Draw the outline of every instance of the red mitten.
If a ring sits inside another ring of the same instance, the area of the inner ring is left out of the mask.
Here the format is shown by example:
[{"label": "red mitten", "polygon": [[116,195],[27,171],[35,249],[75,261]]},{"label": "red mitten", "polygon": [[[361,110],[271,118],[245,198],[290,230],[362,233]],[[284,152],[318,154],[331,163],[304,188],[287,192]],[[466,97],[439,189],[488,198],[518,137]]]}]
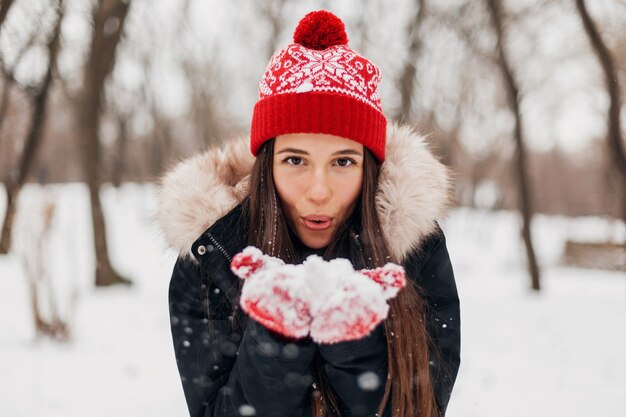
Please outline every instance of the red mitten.
[{"label": "red mitten", "polygon": [[232,260],[230,266],[232,272],[241,279],[249,278],[252,274],[265,268],[284,265],[284,262],[278,258],[263,254],[261,250],[253,246],[248,246],[241,252],[235,255]]},{"label": "red mitten", "polygon": [[349,261],[342,259],[336,259],[326,263],[320,257],[309,257],[304,263],[309,279],[308,283],[314,296],[311,302],[311,315],[312,319],[310,335],[317,343],[334,343],[360,339],[366,336],[382,321],[387,317],[389,308],[386,302],[382,287],[365,275],[355,271]]},{"label": "red mitten", "polygon": [[360,272],[367,276],[382,287],[385,299],[390,299],[396,296],[401,288],[403,288],[407,283],[404,269],[402,266],[392,263],[388,263],[382,267],[379,267],[372,270],[360,270]]},{"label": "red mitten", "polygon": [[327,262],[315,255],[309,256],[302,265],[285,265],[282,260],[265,255],[257,248],[249,247],[233,258],[231,269],[235,274],[246,281],[243,287],[240,302],[242,309],[256,321],[275,331],[288,337],[300,338],[310,334],[317,343],[333,343],[360,339],[368,335],[381,322],[386,318],[389,310],[386,300],[395,297],[400,289],[407,284],[403,267],[390,263],[373,270],[354,271],[351,263],[345,259],[337,259]]},{"label": "red mitten", "polygon": [[286,265],[277,259],[262,254],[258,249],[249,247],[234,257],[231,263],[231,270],[241,277],[246,279],[241,292],[240,303],[243,310],[253,319],[268,328],[287,337],[298,338],[305,337],[309,332],[311,318],[305,276],[302,269],[292,265]]},{"label": "red mitten", "polygon": [[319,343],[335,343],[352,340],[357,340],[366,336],[381,322],[387,317],[389,309],[380,287],[360,274],[356,273],[345,280],[335,294],[328,299],[318,310],[312,321],[310,333],[313,340]]}]

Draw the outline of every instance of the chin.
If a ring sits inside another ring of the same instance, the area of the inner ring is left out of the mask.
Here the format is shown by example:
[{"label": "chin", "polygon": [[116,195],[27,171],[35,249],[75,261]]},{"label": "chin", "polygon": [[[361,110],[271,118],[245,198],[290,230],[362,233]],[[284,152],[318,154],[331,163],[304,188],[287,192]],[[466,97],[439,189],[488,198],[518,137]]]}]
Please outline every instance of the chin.
[{"label": "chin", "polygon": [[305,239],[301,241],[308,247],[312,249],[318,249],[322,248],[326,246],[330,243],[329,239],[322,240],[316,239]]},{"label": "chin", "polygon": [[328,237],[315,237],[305,234],[301,237],[299,237],[303,244],[312,249],[318,249],[322,248],[326,246],[330,243],[332,234]]},{"label": "chin", "polygon": [[308,247],[312,249],[319,249],[323,248],[329,244],[331,242],[327,241],[329,242],[317,243],[304,242],[304,244]]}]

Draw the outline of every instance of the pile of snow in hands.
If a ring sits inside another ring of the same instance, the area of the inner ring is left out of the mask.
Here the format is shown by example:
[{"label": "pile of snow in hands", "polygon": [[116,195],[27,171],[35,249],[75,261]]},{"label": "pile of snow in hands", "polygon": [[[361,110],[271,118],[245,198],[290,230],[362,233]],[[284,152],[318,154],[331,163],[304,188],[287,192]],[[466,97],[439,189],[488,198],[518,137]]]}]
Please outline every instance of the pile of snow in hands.
[{"label": "pile of snow in hands", "polygon": [[340,258],[327,261],[316,255],[311,255],[300,265],[285,264],[282,260],[264,254],[257,248],[250,245],[232,259],[231,269],[235,275],[245,280],[240,299],[241,308],[254,319],[274,331],[288,337],[302,338],[308,335],[318,343],[334,343],[363,338],[388,316],[389,307],[387,301],[397,295],[398,291],[407,284],[404,269],[399,265],[390,263],[376,269],[355,271],[349,260]]}]

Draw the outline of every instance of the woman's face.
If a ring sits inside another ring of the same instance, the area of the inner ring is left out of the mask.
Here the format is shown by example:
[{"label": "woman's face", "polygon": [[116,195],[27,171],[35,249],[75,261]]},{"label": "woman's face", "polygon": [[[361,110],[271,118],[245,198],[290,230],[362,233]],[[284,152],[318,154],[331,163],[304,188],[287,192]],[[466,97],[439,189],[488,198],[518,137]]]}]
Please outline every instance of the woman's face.
[{"label": "woman's face", "polygon": [[352,213],[362,188],[363,178],[363,144],[335,135],[299,133],[276,136],[273,159],[273,175],[276,188],[289,225],[303,243],[310,248],[322,248],[328,245],[337,229]]}]

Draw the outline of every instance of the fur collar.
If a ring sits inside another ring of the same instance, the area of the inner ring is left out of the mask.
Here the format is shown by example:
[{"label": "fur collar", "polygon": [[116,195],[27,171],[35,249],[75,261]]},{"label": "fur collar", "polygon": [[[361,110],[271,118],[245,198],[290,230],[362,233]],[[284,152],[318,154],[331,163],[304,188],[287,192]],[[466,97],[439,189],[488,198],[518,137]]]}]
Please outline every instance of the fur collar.
[{"label": "fur collar", "polygon": [[[378,185],[377,208],[385,236],[396,259],[402,260],[436,229],[435,221],[443,215],[450,204],[451,189],[450,171],[429,152],[427,140],[409,127],[390,123],[387,129],[386,148],[386,159],[382,166]],[[179,163],[160,179],[156,219],[168,244],[182,256],[188,256],[191,252],[191,246],[201,234],[240,202],[247,193],[249,176],[254,160],[249,150],[249,138],[241,137],[228,143],[222,148],[214,148]]]}]

